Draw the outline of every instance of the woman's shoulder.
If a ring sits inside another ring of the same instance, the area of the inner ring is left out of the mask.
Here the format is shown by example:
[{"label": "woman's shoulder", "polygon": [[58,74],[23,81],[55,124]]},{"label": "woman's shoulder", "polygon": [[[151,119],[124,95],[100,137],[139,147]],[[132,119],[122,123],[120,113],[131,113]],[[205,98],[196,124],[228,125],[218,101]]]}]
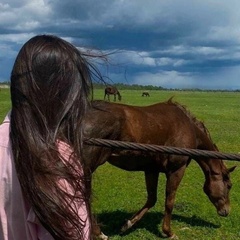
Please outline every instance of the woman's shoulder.
[{"label": "woman's shoulder", "polygon": [[10,117],[9,115],[11,114],[8,114],[5,118],[3,122],[0,126],[0,147],[5,147],[5,148],[9,146],[9,141],[10,125]]}]

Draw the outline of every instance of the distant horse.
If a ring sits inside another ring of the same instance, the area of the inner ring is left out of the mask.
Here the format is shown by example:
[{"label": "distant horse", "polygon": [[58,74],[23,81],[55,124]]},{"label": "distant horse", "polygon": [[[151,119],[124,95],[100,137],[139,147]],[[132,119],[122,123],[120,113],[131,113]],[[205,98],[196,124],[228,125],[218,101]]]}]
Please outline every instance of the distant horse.
[{"label": "distant horse", "polygon": [[148,92],[144,92],[143,91],[142,96],[150,97],[150,94]]},{"label": "distant horse", "polygon": [[[100,101],[94,101],[91,110],[86,116],[83,123],[84,129],[84,136],[87,138],[99,138],[161,145],[185,148],[218,151],[217,147],[212,141],[209,133],[206,127],[181,105],[170,100],[145,107],[123,105]],[[83,157],[85,158],[92,173],[100,165],[107,161],[111,164],[124,170],[131,171],[142,171],[145,173],[146,187],[148,196],[145,205],[124,224],[121,230],[123,232],[132,227],[136,222],[140,220],[147,211],[154,206],[157,200],[157,189],[159,173],[164,173],[166,177],[166,184],[165,209],[162,226],[163,233],[168,237],[173,237],[175,236],[171,229],[171,219],[175,198],[176,192],[184,174],[186,168],[191,161],[191,157],[167,154],[115,149],[86,145],[84,145]],[[229,192],[231,187],[230,174],[236,167],[227,169],[222,160],[218,160],[201,157],[194,158],[201,168],[205,176],[204,191],[212,203],[216,207],[217,213],[221,216],[228,216],[230,209]],[[96,225],[95,234],[100,236],[101,230]]]},{"label": "distant horse", "polygon": [[114,101],[116,101],[116,95],[118,96],[118,100],[121,101],[121,96],[119,92],[116,87],[110,86],[109,86],[105,88],[104,101],[107,95],[108,99],[108,101],[110,101],[110,97],[108,96],[113,95],[114,95]]}]

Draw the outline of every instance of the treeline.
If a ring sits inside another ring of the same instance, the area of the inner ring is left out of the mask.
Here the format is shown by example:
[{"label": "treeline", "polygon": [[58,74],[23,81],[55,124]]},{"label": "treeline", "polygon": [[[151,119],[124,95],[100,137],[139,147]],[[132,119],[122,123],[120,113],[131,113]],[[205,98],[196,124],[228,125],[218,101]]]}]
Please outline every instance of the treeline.
[{"label": "treeline", "polygon": [[[240,92],[240,89],[230,90],[212,90],[195,88],[189,89],[168,88],[164,88],[160,86],[147,85],[129,84],[120,83],[117,83],[113,84],[108,84],[115,87],[120,90],[160,90],[179,91],[185,91],[210,92]],[[106,86],[108,86],[107,84],[101,83],[95,83],[97,82],[93,83],[93,88],[98,89],[105,89]],[[8,81],[4,81],[6,82],[0,82],[0,87],[3,86],[10,86],[10,82]]]},{"label": "treeline", "polygon": [[[110,84],[108,85],[114,86],[118,89],[121,90],[159,90],[178,91],[186,91],[205,92],[240,92],[240,89],[232,90],[223,90],[217,89],[213,90],[194,88],[188,89],[170,88],[164,88],[160,86],[145,85],[131,84],[133,85],[121,83],[116,83],[114,84]],[[93,87],[96,89],[104,89],[107,85],[102,83],[93,83]]]},{"label": "treeline", "polygon": [[[132,85],[121,83],[118,83],[114,84],[109,84],[109,85],[114,86],[118,89],[121,90],[167,90],[160,86],[145,85],[143,86],[144,85],[132,84]],[[93,87],[97,89],[104,89],[107,85],[100,83],[93,83]]]},{"label": "treeline", "polygon": [[10,81],[3,81],[5,82],[0,82],[0,86],[3,85],[9,85],[10,87]]}]

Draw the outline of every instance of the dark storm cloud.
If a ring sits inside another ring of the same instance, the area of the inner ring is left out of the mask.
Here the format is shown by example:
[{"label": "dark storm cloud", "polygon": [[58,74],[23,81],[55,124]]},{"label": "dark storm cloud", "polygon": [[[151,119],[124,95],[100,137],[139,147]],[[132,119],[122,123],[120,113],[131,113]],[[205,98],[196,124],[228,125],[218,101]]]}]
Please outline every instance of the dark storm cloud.
[{"label": "dark storm cloud", "polygon": [[239,10],[240,4],[237,0],[222,1],[212,0],[198,0],[194,1],[186,0],[175,1],[171,0],[166,1],[152,0],[104,0],[100,1],[94,0],[71,0],[67,1],[55,0],[25,0],[21,1],[15,0],[2,0],[0,4],[0,47],[1,61],[7,60],[0,67],[0,80],[4,80],[11,69],[10,63],[23,43],[33,35],[47,33],[55,34],[68,40],[79,47],[95,48],[105,52],[118,52],[110,57],[114,67],[109,70],[109,76],[114,81],[120,81],[127,78],[129,83],[149,84],[160,85],[166,87],[191,87],[196,86],[202,88],[240,88],[240,84],[238,80],[240,61],[240,14]]}]

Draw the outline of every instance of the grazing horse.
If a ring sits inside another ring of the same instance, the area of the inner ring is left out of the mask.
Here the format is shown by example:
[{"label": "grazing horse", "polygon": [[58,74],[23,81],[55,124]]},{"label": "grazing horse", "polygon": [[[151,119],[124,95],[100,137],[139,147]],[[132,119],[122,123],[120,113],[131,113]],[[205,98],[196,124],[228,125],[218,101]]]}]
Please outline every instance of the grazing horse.
[{"label": "grazing horse", "polygon": [[143,92],[142,94],[142,98],[143,96],[150,97],[150,94],[147,92]]},{"label": "grazing horse", "polygon": [[118,96],[118,100],[121,101],[121,97],[120,92],[116,89],[118,88],[111,86],[109,86],[105,88],[104,101],[107,95],[108,99],[108,101],[110,101],[110,97],[108,96],[113,95],[114,95],[114,101],[116,101],[116,95]]},{"label": "grazing horse", "polygon": [[[120,104],[116,104],[102,101],[92,101],[92,108],[87,114],[83,123],[84,128],[83,131],[85,138],[97,138],[153,144],[185,148],[207,150],[218,151],[217,147],[212,141],[209,133],[206,127],[181,105],[170,100],[165,102],[143,107]],[[191,161],[191,157],[167,154],[105,148],[96,146],[84,145],[83,157],[85,158],[92,173],[100,165],[107,161],[111,164],[124,170],[131,171],[143,171],[145,175],[147,194],[147,199],[145,205],[124,224],[121,230],[123,232],[132,227],[135,223],[139,221],[148,210],[154,206],[157,200],[157,189],[159,173],[164,173],[166,177],[166,184],[165,209],[162,224],[162,230],[164,235],[173,238],[175,236],[171,229],[171,219],[175,198],[176,192],[184,174],[186,168]],[[222,160],[200,157],[194,158],[201,168],[205,176],[204,191],[214,206],[220,216],[228,216],[230,209],[229,192],[231,187],[230,174],[236,167],[226,168]],[[100,228],[96,227],[95,234],[101,235]]]}]

